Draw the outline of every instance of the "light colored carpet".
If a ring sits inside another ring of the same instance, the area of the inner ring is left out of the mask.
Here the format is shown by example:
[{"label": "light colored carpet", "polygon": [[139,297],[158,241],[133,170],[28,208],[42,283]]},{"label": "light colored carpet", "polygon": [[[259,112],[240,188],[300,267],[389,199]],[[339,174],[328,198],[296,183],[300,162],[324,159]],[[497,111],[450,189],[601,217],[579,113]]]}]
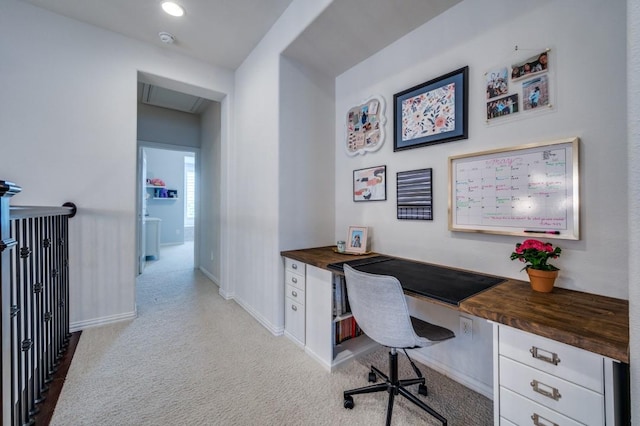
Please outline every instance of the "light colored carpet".
[{"label": "light colored carpet", "polygon": [[[60,426],[79,425],[383,425],[385,421],[387,393],[355,396],[355,409],[343,409],[342,390],[368,385],[367,374],[371,363],[387,371],[387,350],[382,348],[330,374],[285,337],[275,337],[233,301],[227,301],[219,296],[217,287],[198,271],[187,268],[171,272],[145,273],[138,278],[138,318],[131,321],[85,330],[82,334],[51,424]],[[492,425],[493,421],[491,401],[422,366],[431,394],[424,400],[447,417],[450,425]],[[438,425],[437,421],[399,396],[395,405],[392,424],[397,425]],[[401,377],[414,377],[405,356],[399,355]]]},{"label": "light colored carpet", "polygon": [[160,255],[158,259],[150,259],[146,261],[143,275],[160,273],[188,269],[193,269],[194,263],[194,242],[192,239],[181,244],[160,246]]}]

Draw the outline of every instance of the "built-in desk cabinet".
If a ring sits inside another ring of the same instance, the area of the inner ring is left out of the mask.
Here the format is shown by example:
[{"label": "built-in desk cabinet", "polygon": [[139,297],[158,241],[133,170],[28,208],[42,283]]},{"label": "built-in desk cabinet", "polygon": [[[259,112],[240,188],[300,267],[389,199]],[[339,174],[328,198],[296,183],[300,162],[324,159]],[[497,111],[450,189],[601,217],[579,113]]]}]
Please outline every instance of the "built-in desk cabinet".
[{"label": "built-in desk cabinet", "polygon": [[285,334],[298,345],[304,347],[305,343],[305,290],[306,286],[305,277],[306,264],[291,259],[285,258]]},{"label": "built-in desk cabinet", "polygon": [[615,361],[597,354],[506,326],[494,324],[494,349],[497,355],[494,359],[494,409],[496,425],[611,425],[618,425],[615,413],[616,387],[614,370],[617,365]]},{"label": "built-in desk cabinet", "polygon": [[[285,257],[285,334],[296,343],[304,346],[305,352],[321,364],[328,370],[332,370],[344,362],[349,360],[360,354],[373,349],[379,345],[365,335],[347,340],[337,345],[335,343],[335,322],[340,320],[335,318],[333,305],[334,295],[334,274],[330,271],[296,261]],[[294,300],[290,297],[292,291],[300,294],[293,282],[294,277],[299,283],[302,279],[305,283],[304,292],[304,302]],[[303,322],[305,326],[303,335],[295,331]]]}]

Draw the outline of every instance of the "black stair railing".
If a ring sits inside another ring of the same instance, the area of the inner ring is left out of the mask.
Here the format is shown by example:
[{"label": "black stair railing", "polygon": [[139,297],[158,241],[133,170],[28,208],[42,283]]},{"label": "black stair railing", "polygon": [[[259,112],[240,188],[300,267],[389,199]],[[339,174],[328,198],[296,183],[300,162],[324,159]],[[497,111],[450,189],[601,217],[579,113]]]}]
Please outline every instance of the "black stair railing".
[{"label": "black stair railing", "polygon": [[69,343],[69,275],[68,218],[75,216],[76,208],[73,203],[67,203],[62,207],[22,207],[10,206],[10,198],[19,193],[21,188],[10,182],[0,180],[0,322],[2,334],[2,358],[0,374],[2,381],[0,392],[2,411],[0,426],[21,426],[34,424],[39,405],[45,400],[47,388]]}]

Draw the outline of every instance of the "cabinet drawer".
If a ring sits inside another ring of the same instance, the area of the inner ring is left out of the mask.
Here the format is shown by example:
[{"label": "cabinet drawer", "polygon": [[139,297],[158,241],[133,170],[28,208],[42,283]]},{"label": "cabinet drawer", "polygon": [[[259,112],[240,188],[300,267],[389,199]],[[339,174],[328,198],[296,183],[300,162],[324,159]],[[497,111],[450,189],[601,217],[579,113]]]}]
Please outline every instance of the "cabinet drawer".
[{"label": "cabinet drawer", "polygon": [[301,305],[305,304],[305,291],[298,288],[288,284],[286,286],[286,292],[285,294],[287,298],[288,299],[292,300]]},{"label": "cabinet drawer", "polygon": [[294,273],[288,270],[285,273],[285,285],[290,285],[299,289],[303,291],[305,290],[305,276]]},{"label": "cabinet drawer", "polygon": [[581,424],[569,418],[508,390],[502,387],[500,389],[500,417],[513,422],[508,424],[546,426],[580,426]]},{"label": "cabinet drawer", "polygon": [[500,426],[519,426],[502,417],[500,417]]},{"label": "cabinet drawer", "polygon": [[305,344],[305,306],[295,302],[288,298],[285,298],[285,329],[287,333],[303,345]]},{"label": "cabinet drawer", "polygon": [[603,372],[603,358],[593,353],[552,340],[508,327],[499,326],[499,354],[585,387],[599,393],[604,393]]},{"label": "cabinet drawer", "polygon": [[604,425],[604,396],[593,391],[504,357],[500,355],[499,362],[500,386],[508,389],[555,411],[588,425]]},{"label": "cabinet drawer", "polygon": [[298,261],[287,258],[285,258],[285,269],[289,271],[291,271],[298,274],[305,275],[305,270],[306,264]]}]

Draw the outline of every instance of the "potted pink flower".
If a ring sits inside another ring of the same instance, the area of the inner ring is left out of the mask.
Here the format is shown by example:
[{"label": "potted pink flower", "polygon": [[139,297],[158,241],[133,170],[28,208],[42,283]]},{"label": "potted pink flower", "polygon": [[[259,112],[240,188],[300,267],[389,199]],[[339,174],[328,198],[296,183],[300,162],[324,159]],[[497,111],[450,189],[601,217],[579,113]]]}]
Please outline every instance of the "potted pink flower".
[{"label": "potted pink flower", "polygon": [[560,247],[555,247],[550,243],[544,243],[538,240],[532,239],[528,239],[521,243],[516,243],[515,250],[510,256],[511,260],[518,259],[526,264],[522,269],[527,271],[529,276],[532,288],[537,291],[546,292],[551,292],[559,270],[560,269],[548,263],[549,260],[558,258],[561,253]]}]

